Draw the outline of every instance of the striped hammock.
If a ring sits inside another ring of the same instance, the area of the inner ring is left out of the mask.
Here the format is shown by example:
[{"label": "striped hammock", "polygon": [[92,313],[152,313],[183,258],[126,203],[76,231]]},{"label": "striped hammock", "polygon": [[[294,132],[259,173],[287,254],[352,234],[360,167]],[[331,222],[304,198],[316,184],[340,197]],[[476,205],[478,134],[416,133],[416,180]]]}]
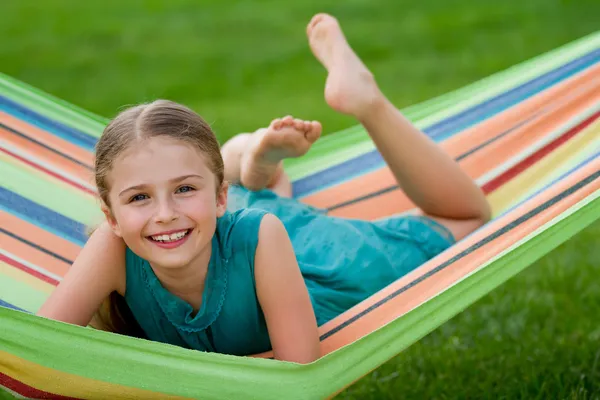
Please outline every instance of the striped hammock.
[{"label": "striped hammock", "polygon": [[[409,274],[320,328],[323,357],[309,366],[270,360],[270,354],[242,357],[205,353],[47,320],[34,315],[72,263],[86,239],[85,227],[102,220],[91,173],[93,147],[105,124],[105,120],[0,74],[0,389],[0,393],[27,398],[170,399],[192,398],[213,399],[263,399],[330,398],[367,374],[600,217],[600,62],[600,36],[599,32],[456,91],[404,110],[404,114],[452,155],[485,192],[493,208],[493,221]],[[327,209],[331,215],[375,220],[415,208],[398,188],[388,169],[361,126],[321,138],[308,155],[285,165],[293,181],[295,196],[308,204]]]}]

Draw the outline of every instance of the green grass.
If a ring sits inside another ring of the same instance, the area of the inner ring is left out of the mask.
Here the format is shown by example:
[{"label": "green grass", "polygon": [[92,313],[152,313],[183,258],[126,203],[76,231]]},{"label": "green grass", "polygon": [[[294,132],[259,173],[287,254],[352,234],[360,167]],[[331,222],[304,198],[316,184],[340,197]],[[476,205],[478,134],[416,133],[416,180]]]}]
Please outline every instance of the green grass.
[{"label": "green grass", "polygon": [[[306,0],[293,2],[271,1],[97,1],[51,0],[39,1],[0,1],[0,71],[101,115],[111,117],[123,106],[162,97],[188,104],[211,122],[222,141],[239,132],[253,130],[278,116],[289,114],[322,121],[328,133],[356,123],[327,109],[323,99],[324,69],[311,57],[304,34],[305,24],[315,12],[328,11],[339,17],[354,48],[374,72],[385,93],[401,108],[462,86],[598,30],[599,1],[507,0],[500,2],[463,0],[431,1]],[[367,399],[526,398],[600,399],[600,273],[600,251],[594,246],[600,233],[597,223],[341,394],[341,398]]]},{"label": "green grass", "polygon": [[599,272],[600,248],[597,244],[600,233],[600,223],[596,223],[479,301],[459,315],[350,388],[340,397],[346,399],[372,399],[389,398],[424,399],[473,398],[533,399],[600,399],[600,325],[597,317],[600,311],[600,287]]}]

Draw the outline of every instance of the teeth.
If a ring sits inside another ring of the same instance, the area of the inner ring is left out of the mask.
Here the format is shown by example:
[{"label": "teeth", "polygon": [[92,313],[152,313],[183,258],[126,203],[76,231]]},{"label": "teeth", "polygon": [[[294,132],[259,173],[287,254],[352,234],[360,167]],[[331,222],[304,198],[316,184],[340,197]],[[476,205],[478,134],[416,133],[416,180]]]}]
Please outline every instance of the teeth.
[{"label": "teeth", "polygon": [[186,231],[182,231],[168,235],[159,235],[151,236],[152,239],[156,241],[167,242],[175,241],[180,239],[184,237],[187,233],[187,229]]}]

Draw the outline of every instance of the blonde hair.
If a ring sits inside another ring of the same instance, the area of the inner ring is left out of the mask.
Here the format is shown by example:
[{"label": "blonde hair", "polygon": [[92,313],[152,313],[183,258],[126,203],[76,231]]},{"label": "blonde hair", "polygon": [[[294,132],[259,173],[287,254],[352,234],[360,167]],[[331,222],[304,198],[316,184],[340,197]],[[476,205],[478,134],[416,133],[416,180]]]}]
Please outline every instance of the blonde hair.
[{"label": "blonde hair", "polygon": [[[107,178],[113,167],[115,160],[127,150],[141,141],[156,137],[166,137],[183,141],[191,145],[206,157],[209,167],[216,177],[217,191],[222,187],[224,179],[224,166],[217,138],[205,120],[192,110],[180,104],[166,100],[158,100],[151,103],[138,105],[127,109],[118,114],[105,128],[96,145],[94,169],[95,180],[99,196],[106,207],[110,210],[109,193],[110,189]],[[95,328],[132,336],[143,337],[144,333],[136,322],[123,297],[114,291],[104,302],[94,317],[90,325]]]},{"label": "blonde hair", "polygon": [[108,196],[109,190],[107,177],[113,166],[114,161],[125,151],[138,142],[155,137],[168,137],[186,142],[198,150],[206,157],[210,167],[217,179],[217,188],[222,185],[224,178],[224,167],[218,140],[208,124],[196,113],[187,107],[171,101],[163,100],[158,100],[151,103],[134,106],[122,112],[108,124],[96,145],[94,170],[95,180],[99,195],[106,206],[110,207]]}]

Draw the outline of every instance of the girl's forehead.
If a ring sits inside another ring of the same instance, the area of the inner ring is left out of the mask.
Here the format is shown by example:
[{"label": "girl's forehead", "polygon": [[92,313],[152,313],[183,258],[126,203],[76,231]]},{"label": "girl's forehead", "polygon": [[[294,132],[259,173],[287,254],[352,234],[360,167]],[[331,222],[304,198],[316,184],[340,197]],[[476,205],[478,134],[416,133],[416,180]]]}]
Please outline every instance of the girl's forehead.
[{"label": "girl's forehead", "polygon": [[158,137],[140,141],[131,146],[115,160],[110,175],[113,184],[117,186],[126,185],[132,181],[158,181],[192,173],[205,175],[210,173],[210,169],[203,154],[190,144],[179,140]]},{"label": "girl's forehead", "polygon": [[115,163],[128,164],[128,163],[147,162],[149,159],[154,161],[165,160],[169,160],[172,162],[179,161],[187,163],[191,162],[201,164],[206,164],[204,156],[201,151],[189,143],[184,141],[167,137],[152,137],[154,138],[144,139],[137,142],[124,151],[115,161]]}]

